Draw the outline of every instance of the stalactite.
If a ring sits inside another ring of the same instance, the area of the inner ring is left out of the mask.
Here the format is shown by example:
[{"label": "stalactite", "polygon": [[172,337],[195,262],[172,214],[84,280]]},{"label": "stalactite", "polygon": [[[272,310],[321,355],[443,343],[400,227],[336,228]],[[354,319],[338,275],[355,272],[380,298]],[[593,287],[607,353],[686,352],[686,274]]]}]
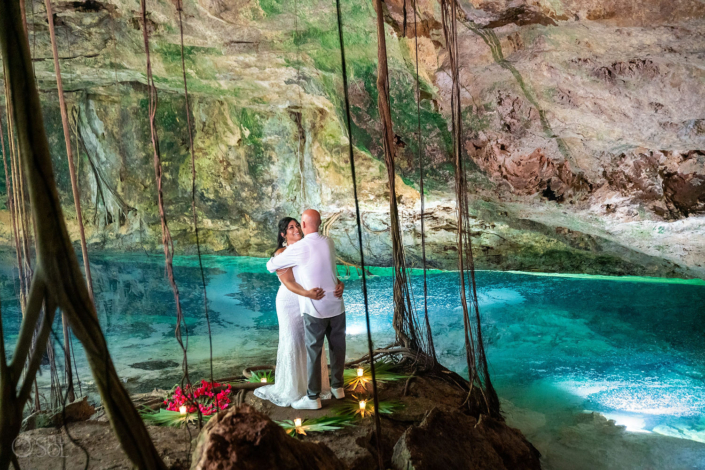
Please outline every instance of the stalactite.
[{"label": "stalactite", "polygon": [[[72,113],[73,129],[76,136],[77,143],[82,147],[85,153],[96,183],[96,201],[95,206],[94,223],[97,218],[99,199],[102,203],[105,211],[106,220],[106,224],[113,219],[113,215],[109,212],[105,194],[108,194],[112,202],[116,203],[118,208],[125,216],[136,209],[125,202],[116,189],[112,186],[107,178],[102,173],[99,166],[95,163],[92,156],[78,130],[80,117],[80,110],[76,107],[72,107]],[[118,220],[121,213],[117,213]],[[104,192],[103,188],[107,189]]]}]

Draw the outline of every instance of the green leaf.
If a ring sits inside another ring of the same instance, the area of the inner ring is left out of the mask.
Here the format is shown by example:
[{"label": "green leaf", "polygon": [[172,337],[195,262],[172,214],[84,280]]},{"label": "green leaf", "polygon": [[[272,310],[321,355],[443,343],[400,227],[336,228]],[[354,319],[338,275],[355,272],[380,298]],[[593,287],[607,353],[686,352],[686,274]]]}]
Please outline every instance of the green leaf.
[{"label": "green leaf", "polygon": [[274,375],[272,369],[267,369],[269,370],[253,371],[251,373],[251,377],[247,379],[248,382],[253,383],[260,383],[262,378],[266,378],[268,384],[274,384]]},{"label": "green leaf", "polygon": [[[161,409],[157,412],[155,412],[149,408],[143,406],[140,411],[140,415],[145,423],[151,425],[160,426],[179,427],[183,425],[188,421],[190,423],[196,423],[198,419],[197,413],[190,413],[183,415],[180,412]],[[203,420],[208,421],[212,415],[203,415]]]},{"label": "green leaf", "polygon": [[[408,378],[408,375],[396,372],[393,370],[397,365],[388,361],[380,361],[375,363],[375,378],[378,383],[384,383]],[[359,382],[359,378],[357,374],[357,368],[353,369],[348,369],[344,371],[344,382],[346,386]],[[364,382],[371,381],[371,371],[370,364],[362,365]]]},{"label": "green leaf", "polygon": [[[352,420],[352,416],[325,416],[320,418],[310,419],[303,419],[299,430],[304,432],[302,433],[317,432],[324,432],[338,430],[351,424]],[[293,420],[284,420],[280,421],[274,421],[279,425],[290,435],[295,437],[298,434],[297,429]]]}]

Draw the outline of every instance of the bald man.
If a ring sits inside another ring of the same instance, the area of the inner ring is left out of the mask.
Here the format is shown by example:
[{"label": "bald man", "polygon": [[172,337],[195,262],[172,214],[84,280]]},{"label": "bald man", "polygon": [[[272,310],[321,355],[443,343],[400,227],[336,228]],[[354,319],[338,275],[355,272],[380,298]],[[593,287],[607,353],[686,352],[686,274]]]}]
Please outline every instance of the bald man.
[{"label": "bald man", "polygon": [[342,296],[343,283],[337,278],[336,255],[333,241],[318,232],[321,222],[321,217],[318,211],[310,209],[303,212],[301,225],[304,236],[302,240],[290,246],[281,254],[269,260],[266,268],[271,272],[292,267],[296,281],[305,289],[320,288],[326,293],[322,299],[316,300],[302,296],[298,296],[300,309],[304,318],[305,338],[307,354],[308,384],[307,395],[292,404],[294,409],[321,409],[321,401],[319,397],[321,390],[321,360],[324,338],[328,338],[331,367],[331,386],[333,396],[338,399],[344,398],[344,368],[346,347],[345,336],[345,311]]}]

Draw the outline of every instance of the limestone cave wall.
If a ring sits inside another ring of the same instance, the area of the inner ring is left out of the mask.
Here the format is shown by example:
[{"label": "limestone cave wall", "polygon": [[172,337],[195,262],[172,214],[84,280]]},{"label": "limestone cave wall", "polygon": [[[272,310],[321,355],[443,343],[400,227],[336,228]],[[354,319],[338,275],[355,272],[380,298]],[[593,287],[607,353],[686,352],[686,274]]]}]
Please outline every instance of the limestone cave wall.
[{"label": "limestone cave wall", "polygon": [[[459,38],[465,152],[472,163],[469,175],[476,261],[479,268],[693,277],[705,277],[705,4],[704,0],[514,0],[460,1]],[[327,219],[324,228],[336,241],[343,260],[357,260],[354,211],[342,103],[341,65],[334,2],[327,0],[188,0],[184,2],[185,55],[197,162],[197,205],[206,252],[267,257],[274,246],[277,219],[317,207]],[[147,114],[147,95],[139,2],[134,0],[56,1],[54,7],[62,69],[72,124],[89,250],[158,250],[160,237]],[[426,167],[428,250],[431,267],[455,267],[455,213],[449,130],[450,80],[437,0],[386,0],[385,5],[394,129],[397,136],[397,180],[407,256],[415,267],[420,263],[419,175],[415,69],[418,49],[421,83],[421,151]],[[376,99],[376,37],[372,2],[342,1],[353,116],[353,129],[367,261],[384,266],[391,262],[386,177],[382,157]],[[195,252],[190,216],[191,176],[175,2],[148,1],[153,67],[159,94],[158,128],[165,171],[165,197],[177,255]],[[78,239],[43,2],[35,2],[27,7],[29,38],[63,204],[72,234]],[[0,244],[11,247],[9,215],[2,204]]]}]

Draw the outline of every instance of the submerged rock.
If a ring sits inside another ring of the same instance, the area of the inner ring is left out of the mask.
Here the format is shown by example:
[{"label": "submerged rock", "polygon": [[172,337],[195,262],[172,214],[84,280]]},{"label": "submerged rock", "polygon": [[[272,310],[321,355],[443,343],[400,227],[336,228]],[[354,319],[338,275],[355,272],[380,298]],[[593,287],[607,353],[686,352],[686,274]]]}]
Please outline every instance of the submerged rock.
[{"label": "submerged rock", "polygon": [[503,469],[520,470],[540,469],[539,452],[520,432],[495,419],[482,415],[479,421],[458,411],[442,411],[435,407],[419,425],[408,428],[396,444],[392,460],[393,468],[400,470],[469,469]]},{"label": "submerged rock", "polygon": [[290,470],[299,469],[344,470],[345,466],[324,443],[303,442],[288,436],[282,428],[266,416],[247,404],[229,410],[221,416],[212,418],[201,432],[193,459],[192,470],[210,470],[232,468],[243,469],[285,469]]},{"label": "submerged rock", "polygon": [[130,364],[130,367],[138,369],[153,371],[154,370],[160,370],[172,367],[176,367],[180,365],[172,360],[151,360],[142,362]]}]

